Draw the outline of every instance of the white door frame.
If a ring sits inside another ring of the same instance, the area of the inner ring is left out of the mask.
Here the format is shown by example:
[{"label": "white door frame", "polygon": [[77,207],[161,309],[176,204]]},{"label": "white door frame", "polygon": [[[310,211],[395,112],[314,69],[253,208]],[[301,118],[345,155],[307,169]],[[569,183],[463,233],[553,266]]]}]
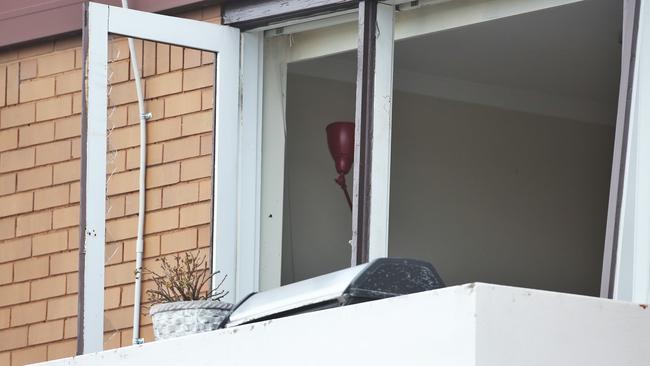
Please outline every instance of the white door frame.
[{"label": "white door frame", "polygon": [[228,275],[223,286],[231,292],[225,301],[234,301],[238,296],[237,280],[237,228],[238,196],[233,192],[238,192],[238,161],[235,157],[239,156],[239,96],[240,34],[238,29],[209,23],[143,12],[94,3],[88,3],[88,65],[87,128],[86,145],[82,147],[85,158],[85,165],[82,169],[82,181],[84,185],[82,203],[85,220],[83,248],[85,252],[83,294],[83,353],[99,351],[103,349],[104,311],[104,268],[106,173],[107,116],[107,83],[108,35],[113,34],[193,48],[215,53],[214,109],[215,113],[214,138],[214,200],[212,253],[214,253],[212,267]]}]

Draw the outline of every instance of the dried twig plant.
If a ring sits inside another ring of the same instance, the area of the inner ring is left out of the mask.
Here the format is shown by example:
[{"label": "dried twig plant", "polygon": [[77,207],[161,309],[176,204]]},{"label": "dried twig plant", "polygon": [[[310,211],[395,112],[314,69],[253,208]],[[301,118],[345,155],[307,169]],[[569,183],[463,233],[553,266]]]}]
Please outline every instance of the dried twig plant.
[{"label": "dried twig plant", "polygon": [[226,278],[226,274],[216,287],[209,290],[204,289],[210,280],[214,279],[220,272],[210,273],[206,260],[206,256],[201,256],[197,253],[191,252],[187,252],[183,256],[177,254],[170,260],[166,257],[157,258],[156,261],[160,262],[160,273],[144,268],[142,273],[151,275],[156,288],[147,290],[148,301],[153,305],[157,304],[181,301],[204,300],[210,300],[219,301],[229,293],[221,288]]}]

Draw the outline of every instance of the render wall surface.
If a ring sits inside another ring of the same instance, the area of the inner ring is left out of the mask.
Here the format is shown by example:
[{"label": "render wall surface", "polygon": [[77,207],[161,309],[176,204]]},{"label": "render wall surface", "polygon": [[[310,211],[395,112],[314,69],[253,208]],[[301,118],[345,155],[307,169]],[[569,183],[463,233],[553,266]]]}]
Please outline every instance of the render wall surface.
[{"label": "render wall surface", "polygon": [[[584,294],[597,295],[600,282],[611,159],[613,130],[611,126],[579,122],[445,100],[395,91],[393,108],[389,255],[424,259],[434,264],[446,282],[453,285],[478,281]],[[354,84],[289,74],[287,88],[287,174],[283,252],[283,282],[291,282],[343,268],[349,264],[350,213],[342,193],[333,181],[335,170],[325,139],[325,126],[336,119],[354,119]]]},{"label": "render wall surface", "polygon": [[[76,349],[80,179],[81,37],[73,37],[0,51],[0,365],[20,365],[74,355]],[[155,257],[193,249],[207,254],[210,240],[212,150],[213,58],[209,53],[137,40],[138,58],[142,64],[147,109],[154,115],[148,126],[147,213],[145,219],[145,267],[156,269]],[[105,306],[105,350],[131,344],[135,238],[137,223],[139,148],[138,110],[126,39],[111,36],[109,73],[110,77],[109,116],[110,136],[106,163],[109,174],[108,183]],[[220,9],[213,7],[186,13],[183,17],[220,23]],[[142,316],[141,335],[148,341],[152,340],[150,316]],[[143,292],[152,285],[146,276]]]}]

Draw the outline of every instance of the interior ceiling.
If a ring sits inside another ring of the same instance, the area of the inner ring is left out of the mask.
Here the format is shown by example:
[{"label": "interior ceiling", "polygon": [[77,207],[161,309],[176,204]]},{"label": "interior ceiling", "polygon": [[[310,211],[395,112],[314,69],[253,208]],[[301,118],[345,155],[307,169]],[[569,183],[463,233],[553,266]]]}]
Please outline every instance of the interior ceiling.
[{"label": "interior ceiling", "polygon": [[[397,41],[395,47],[395,69],[435,76],[498,86],[611,103],[616,101],[620,71],[620,63],[622,16],[622,0],[588,0],[567,5],[467,26],[410,39]],[[355,64],[356,51],[327,57],[340,63]],[[306,61],[316,67],[325,60]],[[309,65],[301,65],[302,70]]]}]

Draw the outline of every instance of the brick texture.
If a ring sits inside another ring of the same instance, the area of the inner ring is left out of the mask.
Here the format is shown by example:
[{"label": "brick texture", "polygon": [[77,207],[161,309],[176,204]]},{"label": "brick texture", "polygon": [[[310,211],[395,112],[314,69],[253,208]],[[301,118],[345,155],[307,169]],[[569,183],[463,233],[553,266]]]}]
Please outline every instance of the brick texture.
[{"label": "brick texture", "polygon": [[[78,271],[81,133],[81,41],[77,36],[0,51],[0,365],[20,365],[72,356],[76,347]],[[148,144],[147,149],[145,240],[145,265],[155,269],[157,257],[197,249],[207,253],[210,241],[213,106],[214,54],[151,42],[136,41],[136,48],[142,72],[147,111],[154,116],[147,123]],[[139,173],[139,115],[127,43],[124,38],[115,37],[110,41],[109,54],[110,94],[107,114],[110,130],[107,159],[108,179],[105,305],[106,326],[105,349],[130,345],[132,316]],[[219,8],[209,7],[186,14],[193,19],[219,22]],[[141,333],[147,342],[153,338],[150,317],[143,315]],[[143,288],[151,288],[152,282],[147,278]]]}]

